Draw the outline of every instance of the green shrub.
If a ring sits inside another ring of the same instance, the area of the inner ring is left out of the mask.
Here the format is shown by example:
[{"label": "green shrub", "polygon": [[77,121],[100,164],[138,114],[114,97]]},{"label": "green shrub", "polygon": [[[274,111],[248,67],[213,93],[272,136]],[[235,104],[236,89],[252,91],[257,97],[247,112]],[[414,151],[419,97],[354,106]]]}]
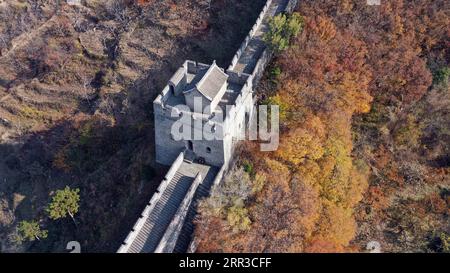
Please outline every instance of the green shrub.
[{"label": "green shrub", "polygon": [[439,85],[441,85],[447,87],[448,85],[448,80],[450,76],[450,68],[448,67],[444,67],[440,69],[439,69],[435,72],[433,76],[433,80],[434,84]]},{"label": "green shrub", "polygon": [[41,230],[41,229],[38,222],[36,221],[21,221],[18,226],[18,233],[17,242],[21,242],[25,240],[30,241],[38,240],[46,238],[48,234],[48,230]]},{"label": "green shrub", "polygon": [[276,66],[277,67],[273,67],[270,71],[270,81],[275,84],[277,84],[282,71],[280,67]]},{"label": "green shrub", "polygon": [[289,47],[290,40],[298,34],[301,30],[304,24],[304,20],[302,16],[298,13],[294,13],[291,15],[281,14],[274,17],[270,19],[269,24],[269,31],[264,35],[264,40],[268,45],[271,49],[277,52],[283,51]]},{"label": "green shrub", "polygon": [[80,199],[79,192],[79,188],[73,189],[67,186],[62,190],[57,190],[55,195],[53,196],[52,200],[47,209],[47,211],[49,214],[50,218],[54,220],[66,217],[68,214],[74,221],[74,215],[78,212]]},{"label": "green shrub", "polygon": [[247,160],[244,160],[242,165],[245,172],[247,173],[251,176],[255,175],[254,174],[254,168],[252,163]]}]

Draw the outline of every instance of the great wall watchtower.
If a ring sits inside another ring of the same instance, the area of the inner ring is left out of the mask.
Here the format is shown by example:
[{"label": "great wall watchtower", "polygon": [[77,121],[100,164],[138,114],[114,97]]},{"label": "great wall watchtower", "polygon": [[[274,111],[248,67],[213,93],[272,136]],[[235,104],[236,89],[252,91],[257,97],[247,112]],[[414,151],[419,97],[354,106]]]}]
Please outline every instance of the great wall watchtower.
[{"label": "great wall watchtower", "polygon": [[[156,161],[162,164],[171,165],[180,153],[185,150],[191,153],[194,161],[199,159],[204,163],[219,167],[229,162],[232,154],[232,148],[243,133],[246,121],[251,118],[253,106],[252,85],[248,80],[249,75],[236,73],[232,71],[226,72],[214,63],[209,65],[187,61],[178,70],[170,80],[168,84],[154,102],[155,133],[156,147]],[[190,127],[190,134],[182,140],[178,140],[180,136],[174,136],[174,123]],[[203,134],[207,130],[211,136],[208,141],[205,136],[196,140],[195,135]],[[194,99],[198,101],[199,108],[195,109]]]},{"label": "great wall watchtower", "polygon": [[[162,164],[171,165],[170,169],[118,251],[119,253],[154,252],[178,252],[195,251],[196,244],[192,237],[194,228],[193,221],[196,214],[196,201],[209,195],[211,188],[219,184],[232,159],[234,147],[253,115],[254,89],[272,55],[270,51],[263,42],[264,33],[268,30],[268,20],[281,12],[291,13],[297,4],[297,0],[268,0],[251,30],[237,51],[228,69],[224,70],[215,64],[203,64],[187,60],[176,72],[154,102],[156,161]],[[185,123],[191,128],[191,138],[179,139],[172,129],[177,121],[179,125]],[[195,139],[195,132],[200,130],[204,131],[205,126],[217,137],[213,139]],[[201,101],[202,108],[196,108],[194,101]]]}]

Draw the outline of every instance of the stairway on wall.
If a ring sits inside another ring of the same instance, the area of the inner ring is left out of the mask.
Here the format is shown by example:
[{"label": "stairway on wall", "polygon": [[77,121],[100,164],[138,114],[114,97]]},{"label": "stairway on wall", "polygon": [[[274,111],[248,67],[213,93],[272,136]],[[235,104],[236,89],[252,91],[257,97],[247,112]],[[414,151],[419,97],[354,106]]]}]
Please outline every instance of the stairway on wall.
[{"label": "stairway on wall", "polygon": [[216,167],[210,167],[203,181],[199,186],[193,198],[193,201],[190,206],[183,226],[176,244],[174,251],[176,253],[183,253],[187,252],[189,245],[192,241],[194,230],[194,221],[197,214],[197,209],[198,201],[208,196],[209,194],[214,180],[220,169]]},{"label": "stairway on wall", "polygon": [[177,240],[177,244],[176,248],[187,248],[191,240],[193,229],[193,222],[196,212],[196,200],[207,196],[215,178],[220,168],[196,163],[189,160],[184,160],[176,171],[172,179],[168,182],[167,186],[162,192],[153,209],[146,215],[144,215],[145,219],[143,225],[136,230],[136,236],[128,242],[129,246],[126,250],[118,252],[139,253],[151,253],[155,251],[168,227],[175,216],[177,211],[190,188],[197,174],[200,174],[203,178],[196,191],[192,202],[187,212],[180,235]]},{"label": "stairway on wall", "polygon": [[187,192],[195,177],[188,176],[179,170],[176,173],[170,182],[162,195],[148,217],[128,250],[128,252],[134,253],[143,252],[148,253],[154,251],[176,212],[180,204]]}]

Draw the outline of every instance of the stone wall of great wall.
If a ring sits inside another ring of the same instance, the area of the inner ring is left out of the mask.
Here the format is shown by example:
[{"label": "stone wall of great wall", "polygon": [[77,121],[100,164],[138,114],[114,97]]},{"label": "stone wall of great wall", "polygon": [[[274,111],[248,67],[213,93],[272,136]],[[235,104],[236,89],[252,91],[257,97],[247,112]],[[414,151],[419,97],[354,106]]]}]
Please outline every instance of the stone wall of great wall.
[{"label": "stone wall of great wall", "polygon": [[272,2],[272,0],[267,0],[267,1],[256,21],[249,33],[241,44],[239,48],[236,52],[232,60],[230,65],[227,70],[233,70],[233,69],[237,63],[243,53],[247,47],[250,41],[254,36],[257,30],[260,26],[263,21],[266,14]]},{"label": "stone wall of great wall", "polygon": [[[232,77],[231,75],[235,74],[235,77],[242,79],[242,76],[245,75],[246,80],[244,84],[248,88],[253,92],[259,81],[262,77],[266,67],[271,60],[273,56],[272,52],[269,48],[265,47],[263,53],[259,56],[252,74],[250,74],[235,72],[233,69],[242,54],[243,50],[249,44],[249,40],[253,38],[257,30],[261,25],[268,11],[270,6],[274,0],[267,0],[267,1],[256,22],[252,28],[248,35],[236,53],[234,57],[232,62],[226,72]],[[284,12],[288,13],[292,13],[298,3],[298,0],[288,0],[285,8]],[[214,185],[218,185],[222,180],[223,176],[228,169],[228,165],[223,165],[216,178]],[[238,100],[241,95],[239,95],[234,106],[235,107],[239,106]]]},{"label": "stone wall of great wall", "polygon": [[176,244],[184,223],[186,217],[190,206],[192,202],[194,195],[198,187],[202,181],[202,176],[198,173],[188,192],[184,198],[174,217],[169,225],[158,246],[155,251],[155,253],[171,253],[175,248]]},{"label": "stone wall of great wall", "polygon": [[[268,0],[263,8],[254,25],[234,56],[227,70],[230,80],[245,86],[244,90],[248,91],[251,96],[255,87],[256,87],[273,55],[270,49],[264,45],[261,53],[255,54],[250,61],[254,61],[255,63],[252,73],[248,74],[241,71],[236,71],[235,69],[252,40],[261,39],[261,37],[255,37],[263,24],[267,23],[268,17],[274,15],[268,15],[271,7],[282,8],[280,12],[291,13],[297,5],[298,0]],[[198,173],[178,208],[154,252],[173,252],[179,235],[180,235],[185,219],[189,209],[196,200],[193,200],[196,191],[202,183],[202,176]],[[128,235],[118,251],[119,253],[128,252],[128,248],[135,239],[138,232],[140,231],[155,205],[185,159],[185,155],[182,151],[173,163],[157,190],[154,194],[130,233]],[[165,104],[166,96],[170,91],[170,84],[176,89],[180,80],[176,73],[169,81],[169,84],[163,89],[162,94],[157,97],[154,103],[161,107],[154,110],[162,112],[156,113],[167,117],[171,116],[172,107]],[[212,182],[212,190],[219,186],[232,162],[228,162],[220,167]],[[183,68],[192,71],[207,65],[190,61],[186,61]],[[233,106],[231,111],[238,111],[246,94],[240,94]],[[195,252],[197,245],[195,238],[190,242],[187,252]]]}]

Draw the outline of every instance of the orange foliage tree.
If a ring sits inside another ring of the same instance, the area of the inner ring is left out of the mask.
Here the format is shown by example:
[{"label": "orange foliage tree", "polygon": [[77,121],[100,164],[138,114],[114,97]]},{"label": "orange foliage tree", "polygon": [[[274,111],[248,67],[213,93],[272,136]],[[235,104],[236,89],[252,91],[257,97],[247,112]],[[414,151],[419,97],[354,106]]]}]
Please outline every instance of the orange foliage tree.
[{"label": "orange foliage tree", "polygon": [[[272,103],[281,103],[285,112],[280,146],[277,151],[269,154],[262,154],[252,148],[247,152],[248,161],[254,164],[253,171],[266,178],[263,189],[244,202],[252,225],[249,230],[237,232],[217,226],[211,227],[212,221],[208,213],[201,213],[196,233],[199,243],[198,251],[218,251],[259,252],[343,251],[354,236],[356,227],[352,209],[359,201],[367,185],[364,173],[354,166],[351,154],[352,150],[351,119],[353,114],[366,112],[370,110],[371,97],[367,91],[371,76],[365,64],[367,50],[365,44],[344,31],[339,31],[333,22],[325,17],[306,17],[304,31],[296,38],[293,46],[279,56],[274,65],[282,71],[275,90],[268,90],[266,95]],[[216,232],[212,235],[207,231],[214,228]],[[216,221],[225,221],[219,217]]]}]

